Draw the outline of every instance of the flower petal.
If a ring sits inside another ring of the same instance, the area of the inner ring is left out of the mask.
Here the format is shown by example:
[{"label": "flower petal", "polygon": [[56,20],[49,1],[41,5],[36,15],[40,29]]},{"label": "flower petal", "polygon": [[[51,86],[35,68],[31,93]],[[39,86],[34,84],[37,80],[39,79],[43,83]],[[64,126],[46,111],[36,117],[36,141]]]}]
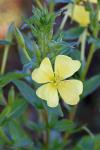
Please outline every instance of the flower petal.
[{"label": "flower petal", "polygon": [[[90,0],[89,2],[93,3],[97,3],[97,0]],[[83,0],[86,1],[88,0]]]},{"label": "flower petal", "polygon": [[52,81],[54,77],[54,75],[51,63],[49,59],[50,58],[44,58],[40,65],[40,67],[35,69],[34,71],[33,69],[32,75],[32,79],[38,83],[46,83]]},{"label": "flower petal", "polygon": [[62,98],[67,104],[74,105],[78,103],[79,101],[79,95],[82,94],[83,88],[83,83],[81,81],[77,80],[64,80],[66,81],[61,81],[61,82],[58,87],[58,90]]},{"label": "flower petal", "polygon": [[58,104],[59,100],[58,93],[56,87],[52,84],[54,83],[48,83],[44,85],[43,85],[39,88],[38,88],[36,92],[37,96],[41,98],[42,99],[46,100],[49,107],[56,107]]},{"label": "flower petal", "polygon": [[90,22],[90,18],[89,11],[86,11],[84,6],[79,5],[75,5],[73,15],[71,14],[73,20],[74,20],[79,23],[79,24],[83,26],[87,26]]},{"label": "flower petal", "polygon": [[59,55],[56,57],[55,64],[55,76],[59,76],[61,80],[62,80],[71,76],[77,71],[78,71],[81,65],[81,63],[80,62],[76,60],[72,60],[70,57],[63,55]]}]

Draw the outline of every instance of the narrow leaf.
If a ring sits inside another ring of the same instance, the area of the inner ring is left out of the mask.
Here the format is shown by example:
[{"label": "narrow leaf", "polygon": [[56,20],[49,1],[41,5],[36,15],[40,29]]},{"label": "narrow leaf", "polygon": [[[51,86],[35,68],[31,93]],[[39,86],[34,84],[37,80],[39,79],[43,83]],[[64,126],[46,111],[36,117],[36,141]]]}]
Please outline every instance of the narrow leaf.
[{"label": "narrow leaf", "polygon": [[23,78],[26,76],[28,76],[28,74],[24,74],[20,73],[12,72],[13,73],[9,73],[5,75],[1,76],[0,77],[0,88],[2,88],[6,85],[13,80]]},{"label": "narrow leaf", "polygon": [[19,90],[21,94],[25,99],[26,100],[28,100],[26,101],[35,107],[41,108],[42,106],[41,100],[37,97],[34,90],[26,83],[24,81],[16,80],[17,81],[13,81],[13,82]]},{"label": "narrow leaf", "polygon": [[5,40],[0,40],[0,45],[7,45],[11,44],[9,41]]},{"label": "narrow leaf", "polygon": [[92,77],[84,82],[84,89],[83,93],[82,98],[84,98],[93,92],[99,87],[100,87],[100,75],[95,75],[97,76]]},{"label": "narrow leaf", "polygon": [[79,36],[83,33],[84,29],[83,27],[74,27],[76,28],[72,28],[65,32],[64,33],[64,39],[66,40],[68,40],[66,39],[71,40],[79,38]]},{"label": "narrow leaf", "polygon": [[64,120],[57,121],[54,128],[55,130],[63,132],[64,131],[68,132],[68,133],[73,131],[75,127],[75,124],[71,121],[66,119],[62,119]]}]

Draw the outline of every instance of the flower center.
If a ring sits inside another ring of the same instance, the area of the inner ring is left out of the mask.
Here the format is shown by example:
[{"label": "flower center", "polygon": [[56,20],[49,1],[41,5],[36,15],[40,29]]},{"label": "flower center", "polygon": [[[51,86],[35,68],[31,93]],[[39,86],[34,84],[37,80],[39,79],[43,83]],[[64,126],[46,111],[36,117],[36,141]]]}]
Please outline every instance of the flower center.
[{"label": "flower center", "polygon": [[58,87],[58,83],[59,84],[61,80],[59,76],[55,76],[53,82],[54,86]]}]

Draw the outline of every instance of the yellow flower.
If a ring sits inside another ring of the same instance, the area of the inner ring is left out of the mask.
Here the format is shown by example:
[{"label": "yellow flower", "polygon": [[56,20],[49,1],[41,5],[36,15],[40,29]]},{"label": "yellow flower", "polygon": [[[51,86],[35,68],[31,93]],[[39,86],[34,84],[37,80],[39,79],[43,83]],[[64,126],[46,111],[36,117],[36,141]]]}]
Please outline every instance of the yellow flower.
[{"label": "yellow flower", "polygon": [[[97,3],[97,0],[89,0],[89,2],[93,3]],[[86,1],[88,0],[83,0]]]},{"label": "yellow flower", "polygon": [[38,88],[36,92],[37,96],[41,98],[42,99],[46,100],[49,107],[55,107],[57,106],[59,102],[59,98],[58,93],[58,91],[60,95],[66,104],[74,105],[78,103],[79,101],[79,95],[82,93],[83,89],[83,85],[81,81],[73,79],[67,80],[64,79],[71,77],[76,71],[78,71],[81,65],[79,61],[75,60],[73,60],[69,57],[64,55],[58,55],[55,60],[54,73],[53,71],[51,63],[48,57],[44,58],[40,65],[40,67],[35,69],[32,73],[32,79],[38,83],[40,83],[45,84]]},{"label": "yellow flower", "polygon": [[[75,5],[74,8],[73,7],[72,5],[71,6],[72,7],[69,15],[70,15],[70,17],[72,17],[72,19],[79,23],[81,26],[88,26],[88,24],[90,23],[90,16],[89,16],[89,12],[85,10],[85,7],[80,5]],[[74,10],[73,9],[74,9]],[[72,12],[73,11],[73,12]]]}]

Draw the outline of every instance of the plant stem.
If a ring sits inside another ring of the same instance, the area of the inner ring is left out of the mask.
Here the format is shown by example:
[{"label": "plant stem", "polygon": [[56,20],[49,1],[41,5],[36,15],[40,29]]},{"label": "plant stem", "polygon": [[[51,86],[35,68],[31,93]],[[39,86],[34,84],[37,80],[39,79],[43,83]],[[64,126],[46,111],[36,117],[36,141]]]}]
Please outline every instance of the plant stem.
[{"label": "plant stem", "polygon": [[59,28],[59,30],[63,30],[64,27],[68,17],[68,12],[67,10],[66,14],[65,14],[63,19]]},{"label": "plant stem", "polygon": [[87,33],[87,29],[86,27],[81,37],[81,56],[82,66],[82,70],[85,64],[85,51],[86,41]]},{"label": "plant stem", "polygon": [[[91,62],[96,48],[95,44],[93,43],[90,48],[89,53],[88,55],[86,64],[85,69],[83,73],[81,78],[82,80],[83,81],[84,81],[87,75]],[[96,12],[97,10],[96,15],[96,20],[94,29],[93,34],[94,38],[97,38],[99,30],[98,29],[98,22],[99,10],[100,6],[98,5],[97,4],[97,8]]]},{"label": "plant stem", "polygon": [[92,59],[95,51],[95,46],[96,45],[92,44],[90,49],[89,52],[86,64],[85,69],[81,77],[82,81],[84,81],[88,72]]},{"label": "plant stem", "polygon": [[50,131],[51,130],[47,129],[47,144],[46,142],[47,147],[46,145],[47,150],[49,150],[49,143]]},{"label": "plant stem", "polygon": [[44,134],[44,140],[46,148],[46,150],[49,150],[49,142],[50,134],[50,130],[48,126],[48,114],[47,109],[43,101],[42,102],[44,109],[42,112],[42,116],[43,120],[41,121],[45,122],[45,123],[47,127],[47,128]]},{"label": "plant stem", "polygon": [[85,126],[81,127],[93,138],[96,136]]},{"label": "plant stem", "polygon": [[44,138],[45,142],[44,140],[46,147],[46,149],[49,150],[49,140],[50,134],[50,130],[48,126],[48,114],[46,109],[44,109],[43,116],[44,120],[46,124],[47,128],[44,135],[45,135],[45,140]]},{"label": "plant stem", "polygon": [[7,60],[10,46],[6,46],[4,50],[4,52],[1,66],[1,74],[4,74],[6,67]]},{"label": "plant stem", "polygon": [[[48,128],[47,126],[46,135],[46,149],[49,150],[49,143],[50,133],[49,126]],[[47,111],[45,111],[46,115],[45,120],[46,118],[45,122],[46,120],[46,125],[48,126],[48,115]]]},{"label": "plant stem", "polygon": [[[69,114],[69,118],[71,121],[75,121],[74,120],[76,114],[77,108],[77,104],[74,108],[74,110]],[[65,133],[64,137],[64,141],[65,141],[69,138],[70,134],[69,133]]]}]

